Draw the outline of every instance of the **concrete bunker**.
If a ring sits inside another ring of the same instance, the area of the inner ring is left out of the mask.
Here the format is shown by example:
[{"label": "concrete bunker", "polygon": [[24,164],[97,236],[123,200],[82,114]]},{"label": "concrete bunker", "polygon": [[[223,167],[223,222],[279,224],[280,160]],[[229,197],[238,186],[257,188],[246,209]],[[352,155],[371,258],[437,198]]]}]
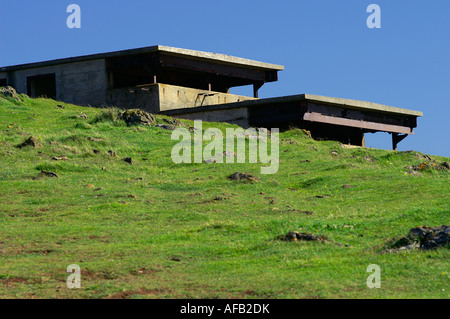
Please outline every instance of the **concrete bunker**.
[{"label": "concrete bunker", "polygon": [[[393,149],[397,149],[397,144],[407,136],[412,134],[422,113],[368,102],[306,94],[262,99],[258,99],[258,90],[266,83],[278,80],[278,72],[285,68],[280,65],[271,64],[220,54],[161,46],[152,46],[143,48],[55,60],[0,68],[0,85],[11,85],[20,93],[26,93],[33,97],[45,96],[70,103],[103,107],[108,106],[115,106],[123,108],[140,108],[152,113],[162,113],[181,118],[233,123],[245,127],[254,126],[285,129],[294,126],[309,129],[315,138],[337,140],[343,143],[364,146],[364,133],[387,132],[392,134]],[[253,96],[247,96],[230,94],[230,88],[249,85],[253,86]]]}]

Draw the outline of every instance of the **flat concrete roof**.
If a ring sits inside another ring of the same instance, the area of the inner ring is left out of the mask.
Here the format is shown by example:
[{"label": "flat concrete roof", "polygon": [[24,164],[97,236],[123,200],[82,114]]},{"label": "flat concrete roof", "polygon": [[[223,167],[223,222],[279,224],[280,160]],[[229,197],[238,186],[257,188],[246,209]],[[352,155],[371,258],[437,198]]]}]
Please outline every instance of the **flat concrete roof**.
[{"label": "flat concrete roof", "polygon": [[284,70],[284,66],[266,63],[242,58],[222,54],[184,49],[158,45],[154,46],[125,50],[96,54],[52,60],[40,62],[1,67],[0,72],[13,71],[13,70],[33,68],[61,64],[91,60],[124,56],[158,52],[184,57],[188,59],[201,60],[221,64],[233,65],[252,69],[278,71]]},{"label": "flat concrete roof", "polygon": [[424,115],[421,111],[416,111],[400,108],[369,102],[357,100],[348,99],[332,97],[320,96],[316,95],[304,94],[306,100],[314,101],[326,104],[337,105],[355,109],[373,111],[387,113],[393,113],[403,115],[407,115],[420,117]]},{"label": "flat concrete roof", "polygon": [[208,110],[220,110],[224,109],[272,104],[293,102],[297,102],[306,100],[324,104],[332,105],[365,111],[379,112],[384,113],[418,117],[423,116],[422,112],[399,108],[375,103],[363,101],[339,98],[322,96],[307,94],[303,94],[299,95],[294,95],[281,97],[258,99],[219,105],[205,106],[200,107],[166,111],[164,114],[172,114],[193,113]]}]

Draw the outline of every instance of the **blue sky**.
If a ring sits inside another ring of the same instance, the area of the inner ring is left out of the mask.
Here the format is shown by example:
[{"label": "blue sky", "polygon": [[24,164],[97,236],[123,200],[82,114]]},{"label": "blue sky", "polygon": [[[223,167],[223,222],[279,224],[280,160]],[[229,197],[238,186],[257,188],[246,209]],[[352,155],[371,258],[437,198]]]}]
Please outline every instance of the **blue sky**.
[{"label": "blue sky", "polygon": [[[419,119],[415,135],[410,136],[399,144],[399,150],[415,150],[434,155],[450,156],[449,124],[450,120],[450,1],[446,0],[370,0],[316,0],[202,1],[170,0],[158,1],[130,0],[126,1],[64,0],[0,0],[0,66],[4,66],[60,58],[148,46],[157,44],[227,54],[286,66],[280,74],[278,82],[266,84],[260,91],[260,98],[306,93],[362,100],[422,111],[425,117]],[[66,7],[73,2],[81,7],[81,29],[68,29]],[[381,6],[381,29],[369,29],[366,24],[368,5],[373,3]],[[366,134],[366,146],[390,149],[390,135],[384,133]],[[231,93],[251,95],[251,88],[239,88]]]}]

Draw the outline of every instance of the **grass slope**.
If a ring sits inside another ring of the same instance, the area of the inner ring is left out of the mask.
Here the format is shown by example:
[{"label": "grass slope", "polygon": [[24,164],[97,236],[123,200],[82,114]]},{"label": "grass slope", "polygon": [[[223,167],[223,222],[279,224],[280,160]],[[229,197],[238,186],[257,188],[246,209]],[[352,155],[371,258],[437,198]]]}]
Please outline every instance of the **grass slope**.
[{"label": "grass slope", "polygon": [[[171,132],[157,127],[135,126],[129,127],[115,118],[115,112],[71,105],[44,99],[32,99],[22,96],[22,102],[0,97],[0,298],[449,298],[449,249],[443,248],[432,251],[413,250],[394,253],[379,253],[390,238],[407,234],[410,228],[420,225],[437,226],[450,223],[449,172],[426,170],[419,176],[410,175],[404,167],[425,162],[417,154],[360,148],[348,149],[333,141],[314,141],[300,130],[293,130],[280,134],[280,168],[276,175],[260,175],[261,164],[173,164],[170,156],[172,147]],[[285,242],[276,238],[290,231],[308,232],[329,237],[329,242]],[[77,263],[82,269],[81,289],[68,289],[66,267]],[[369,289],[366,285],[369,264],[378,264],[381,268],[381,289]],[[253,183],[229,181],[227,176],[237,171],[246,172],[261,177],[261,181]],[[16,148],[32,134],[44,144],[41,148]],[[41,170],[54,171],[59,177],[34,179]],[[212,126],[222,129],[233,126],[222,123],[204,123],[204,128]],[[52,157],[66,154],[69,160],[55,161]],[[133,157],[134,166],[122,161],[122,157]],[[450,159],[433,156],[437,164]],[[106,154],[110,149],[117,153],[117,158]]]}]

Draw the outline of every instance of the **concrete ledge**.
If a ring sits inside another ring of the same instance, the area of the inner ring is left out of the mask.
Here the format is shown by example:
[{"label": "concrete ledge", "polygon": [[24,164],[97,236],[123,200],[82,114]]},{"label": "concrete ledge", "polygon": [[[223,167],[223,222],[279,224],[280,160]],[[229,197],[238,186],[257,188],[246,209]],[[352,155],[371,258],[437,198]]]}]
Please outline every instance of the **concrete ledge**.
[{"label": "concrete ledge", "polygon": [[386,113],[391,113],[403,115],[408,115],[420,117],[424,115],[422,112],[405,109],[375,103],[357,100],[348,99],[331,97],[322,96],[306,94],[303,93],[304,99],[317,102],[320,102],[324,104],[338,105],[344,107],[356,109],[372,111]]},{"label": "concrete ledge", "polygon": [[389,114],[394,114],[418,117],[423,116],[422,112],[405,109],[369,102],[347,99],[322,96],[306,94],[302,94],[300,95],[296,95],[280,97],[259,99],[219,105],[215,105],[198,108],[200,107],[180,110],[172,110],[164,113],[168,115],[174,115],[184,113],[189,113],[202,112],[206,110],[211,110],[230,109],[244,107],[257,106],[270,104],[309,101],[319,102],[323,104],[327,104],[334,105],[346,108],[350,108],[359,110],[384,113]]},{"label": "concrete ledge", "polygon": [[241,65],[246,67],[250,67],[260,69],[275,70],[279,71],[284,70],[284,66],[256,61],[222,54],[200,51],[185,49],[163,46],[157,46],[157,50],[161,52],[165,52],[177,55],[185,56],[198,59],[211,60],[222,63],[227,64]]},{"label": "concrete ledge", "polygon": [[246,68],[254,68],[254,69],[278,71],[284,70],[284,66],[256,61],[222,54],[192,50],[158,45],[154,46],[104,53],[80,56],[33,63],[23,64],[11,66],[0,67],[0,72],[4,72],[21,69],[34,68],[53,65],[75,62],[90,60],[110,58],[129,55],[146,54],[146,53],[159,52],[175,55],[182,56],[193,59],[205,60],[222,64],[237,65]]}]

